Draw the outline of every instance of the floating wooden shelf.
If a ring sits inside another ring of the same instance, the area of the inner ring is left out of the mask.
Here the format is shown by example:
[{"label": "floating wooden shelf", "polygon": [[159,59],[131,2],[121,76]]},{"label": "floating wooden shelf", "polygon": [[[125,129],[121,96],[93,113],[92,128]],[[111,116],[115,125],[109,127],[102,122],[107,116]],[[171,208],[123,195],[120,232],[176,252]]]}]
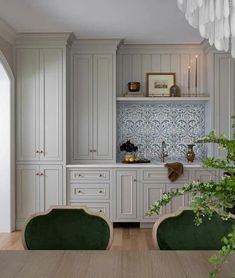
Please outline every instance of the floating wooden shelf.
[{"label": "floating wooden shelf", "polygon": [[117,102],[160,102],[158,103],[167,102],[185,102],[189,103],[192,102],[206,102],[210,100],[210,97],[208,96],[199,96],[197,97],[117,97]]}]

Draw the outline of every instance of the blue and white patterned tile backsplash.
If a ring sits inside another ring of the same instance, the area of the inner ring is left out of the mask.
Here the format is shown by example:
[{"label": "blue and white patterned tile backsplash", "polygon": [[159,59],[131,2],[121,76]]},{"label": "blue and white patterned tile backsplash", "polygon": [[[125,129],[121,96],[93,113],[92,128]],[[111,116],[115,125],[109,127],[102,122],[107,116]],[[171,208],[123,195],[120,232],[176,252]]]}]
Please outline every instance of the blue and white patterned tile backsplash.
[{"label": "blue and white patterned tile backsplash", "polygon": [[[167,145],[167,149],[170,160],[185,160],[185,155],[187,151],[187,144],[194,142],[197,139],[205,135],[205,108],[204,104],[142,104],[120,103],[117,106],[117,160],[120,161],[123,155],[120,151],[120,145],[124,142],[129,140],[139,147],[138,154],[141,158],[146,158],[152,161],[160,161],[159,157],[161,142],[165,141]],[[196,154],[196,159],[202,160],[206,155],[206,146],[199,144],[197,144],[194,149]]]}]

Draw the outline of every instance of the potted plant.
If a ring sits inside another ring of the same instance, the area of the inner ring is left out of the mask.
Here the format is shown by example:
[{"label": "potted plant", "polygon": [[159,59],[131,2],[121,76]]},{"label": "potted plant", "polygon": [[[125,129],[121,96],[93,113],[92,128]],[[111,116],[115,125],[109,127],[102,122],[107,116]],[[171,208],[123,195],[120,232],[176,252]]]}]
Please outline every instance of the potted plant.
[{"label": "potted plant", "polygon": [[[159,214],[161,207],[165,206],[174,198],[190,192],[192,193],[192,200],[190,205],[195,213],[195,225],[200,225],[202,222],[205,216],[211,217],[214,212],[218,214],[221,218],[225,220],[229,218],[229,214],[234,212],[235,204],[235,131],[231,140],[224,135],[216,135],[214,131],[212,131],[206,136],[195,142],[196,143],[211,143],[216,144],[221,148],[226,151],[226,157],[225,159],[210,157],[203,161],[203,166],[206,168],[213,168],[219,170],[223,173],[219,182],[214,181],[212,180],[208,182],[196,182],[194,181],[179,188],[174,191],[168,193],[164,193],[162,199],[156,202],[147,213],[147,215]],[[223,246],[218,255],[215,255],[210,258],[210,262],[214,265],[214,270],[209,275],[210,278],[215,278],[219,272],[222,265],[231,254],[235,253],[235,226],[233,229],[226,237],[222,239]],[[235,124],[232,125],[233,129],[235,128]],[[233,116],[233,121],[235,120],[235,116]]]}]

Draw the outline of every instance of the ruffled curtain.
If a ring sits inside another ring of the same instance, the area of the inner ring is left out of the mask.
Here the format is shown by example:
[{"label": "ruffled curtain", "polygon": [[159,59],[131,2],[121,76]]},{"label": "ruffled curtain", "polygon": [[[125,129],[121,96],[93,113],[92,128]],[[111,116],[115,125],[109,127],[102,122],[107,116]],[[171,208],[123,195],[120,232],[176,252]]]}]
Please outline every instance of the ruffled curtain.
[{"label": "ruffled curtain", "polygon": [[194,28],[198,28],[201,36],[209,40],[210,45],[214,44],[217,50],[221,50],[228,51],[231,43],[231,52],[233,57],[235,58],[235,0],[177,0],[179,8],[185,13],[185,16],[190,25],[194,27]]}]

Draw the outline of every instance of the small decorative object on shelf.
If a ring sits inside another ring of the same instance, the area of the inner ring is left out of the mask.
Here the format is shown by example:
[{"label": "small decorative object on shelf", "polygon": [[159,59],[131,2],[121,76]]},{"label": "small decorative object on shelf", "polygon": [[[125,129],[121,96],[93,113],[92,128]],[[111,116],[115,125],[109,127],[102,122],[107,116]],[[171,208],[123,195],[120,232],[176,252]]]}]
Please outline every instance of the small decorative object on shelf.
[{"label": "small decorative object on shelf", "polygon": [[176,85],[174,85],[170,87],[170,97],[180,97],[180,87]]},{"label": "small decorative object on shelf", "polygon": [[129,82],[128,84],[128,88],[129,92],[139,92],[140,90],[141,85],[140,82]]},{"label": "small decorative object on shelf", "polygon": [[124,152],[125,152],[125,154],[123,160],[124,163],[139,163],[140,159],[136,156],[136,152],[138,151],[138,147],[131,143],[129,139],[128,141],[127,141],[120,146],[120,150]]},{"label": "small decorative object on shelf", "polygon": [[175,86],[175,82],[176,76],[175,78],[175,73],[147,73],[147,95],[150,97],[169,97],[170,95],[170,89],[174,84]]},{"label": "small decorative object on shelf", "polygon": [[195,154],[193,148],[195,145],[193,144],[188,144],[187,147],[188,145],[188,150],[186,154],[187,161],[191,163],[193,162],[195,158]]}]

